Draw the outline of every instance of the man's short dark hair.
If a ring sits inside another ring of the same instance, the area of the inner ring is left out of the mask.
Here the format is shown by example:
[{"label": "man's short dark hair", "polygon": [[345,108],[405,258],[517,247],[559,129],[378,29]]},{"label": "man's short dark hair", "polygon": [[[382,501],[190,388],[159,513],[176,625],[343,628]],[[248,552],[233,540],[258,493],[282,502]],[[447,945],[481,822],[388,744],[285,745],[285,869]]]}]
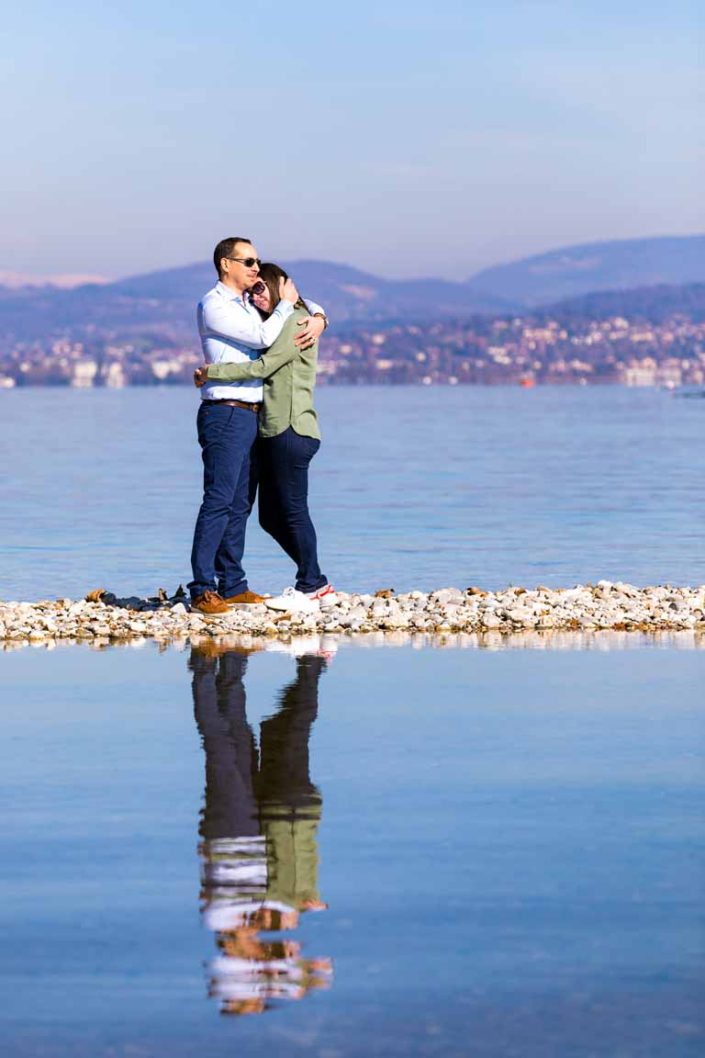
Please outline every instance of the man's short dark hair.
[{"label": "man's short dark hair", "polygon": [[220,263],[223,258],[233,256],[237,243],[251,244],[251,240],[248,237],[236,236],[234,237],[228,237],[220,241],[215,248],[213,256],[213,260],[216,271],[220,278],[221,272]]}]

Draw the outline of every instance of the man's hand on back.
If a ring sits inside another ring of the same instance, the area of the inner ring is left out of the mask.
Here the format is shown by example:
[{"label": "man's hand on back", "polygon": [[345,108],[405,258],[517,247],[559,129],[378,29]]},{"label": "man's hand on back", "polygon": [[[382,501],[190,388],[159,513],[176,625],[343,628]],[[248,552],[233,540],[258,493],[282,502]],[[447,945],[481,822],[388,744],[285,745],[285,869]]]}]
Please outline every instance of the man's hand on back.
[{"label": "man's hand on back", "polygon": [[280,298],[294,304],[299,300],[299,293],[291,277],[286,279],[280,278],[279,289]]},{"label": "man's hand on back", "polygon": [[311,347],[320,336],[325,328],[325,319],[319,316],[308,316],[303,320],[299,321],[298,326],[301,330],[294,340],[294,344],[301,349],[306,349]]}]

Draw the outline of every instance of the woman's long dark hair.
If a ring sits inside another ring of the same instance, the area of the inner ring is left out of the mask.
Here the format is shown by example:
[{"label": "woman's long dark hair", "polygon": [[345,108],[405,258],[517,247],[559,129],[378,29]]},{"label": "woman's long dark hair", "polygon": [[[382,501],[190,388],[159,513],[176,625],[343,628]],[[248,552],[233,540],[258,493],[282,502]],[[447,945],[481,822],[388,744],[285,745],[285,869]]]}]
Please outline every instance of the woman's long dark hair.
[{"label": "woman's long dark hair", "polygon": [[[280,279],[289,279],[288,273],[275,263],[267,262],[261,263],[258,279],[264,282],[269,291],[271,308],[270,313],[280,301],[279,290]],[[308,308],[302,298],[299,298],[295,305],[297,309],[301,308],[308,312]]]}]

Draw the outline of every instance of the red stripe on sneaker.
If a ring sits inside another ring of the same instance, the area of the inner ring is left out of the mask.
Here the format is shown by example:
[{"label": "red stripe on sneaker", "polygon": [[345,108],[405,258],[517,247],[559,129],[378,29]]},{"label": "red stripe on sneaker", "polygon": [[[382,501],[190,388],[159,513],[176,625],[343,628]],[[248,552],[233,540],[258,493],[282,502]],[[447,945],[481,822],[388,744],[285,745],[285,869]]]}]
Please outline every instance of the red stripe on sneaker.
[{"label": "red stripe on sneaker", "polygon": [[317,599],[319,600],[330,594],[334,594],[335,592],[334,588],[329,584],[323,587],[316,592],[310,597],[313,599]]}]

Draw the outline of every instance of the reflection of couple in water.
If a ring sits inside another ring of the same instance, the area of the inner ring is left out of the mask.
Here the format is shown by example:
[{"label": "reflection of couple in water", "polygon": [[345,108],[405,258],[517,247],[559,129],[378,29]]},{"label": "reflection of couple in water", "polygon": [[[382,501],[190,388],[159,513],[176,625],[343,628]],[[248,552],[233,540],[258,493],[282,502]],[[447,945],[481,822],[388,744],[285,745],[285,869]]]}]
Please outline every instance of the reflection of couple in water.
[{"label": "reflection of couple in water", "polygon": [[309,654],[296,658],[296,678],[281,691],[277,712],[261,722],[259,751],[246,715],[246,696],[243,680],[248,661],[246,653],[211,645],[193,650],[190,661],[196,720],[205,751],[206,775],[205,801],[199,829],[202,876],[202,916],[206,927],[215,933],[220,954],[209,964],[209,991],[220,999],[222,1012],[236,1014],[263,1012],[274,999],[300,999],[311,989],[325,987],[332,972],[330,960],[302,958],[299,942],[288,938],[261,938],[260,933],[277,933],[297,928],[301,912],[326,909],[317,888],[318,863],[317,834],[323,799],[309,777],[309,737],[318,707],[318,680],[327,663],[323,656]]}]

